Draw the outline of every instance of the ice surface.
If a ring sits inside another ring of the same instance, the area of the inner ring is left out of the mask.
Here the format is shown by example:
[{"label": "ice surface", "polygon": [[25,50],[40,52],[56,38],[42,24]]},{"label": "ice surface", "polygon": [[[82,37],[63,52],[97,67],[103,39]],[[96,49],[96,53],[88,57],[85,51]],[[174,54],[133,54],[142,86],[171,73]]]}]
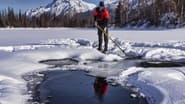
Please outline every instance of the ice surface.
[{"label": "ice surface", "polygon": [[[26,81],[22,80],[22,75],[29,72],[48,70],[49,65],[46,65],[38,62],[42,60],[55,59],[62,59],[71,58],[79,61],[79,65],[72,65],[66,66],[62,69],[67,71],[69,66],[71,70],[84,70],[88,71],[93,75],[97,75],[106,76],[107,79],[114,80],[119,83],[124,85],[126,81],[130,85],[137,87],[147,98],[150,103],[161,104],[184,104],[185,100],[185,92],[184,88],[185,84],[185,72],[184,67],[179,68],[175,67],[171,68],[145,68],[134,66],[129,66],[123,68],[113,64],[116,61],[124,60],[125,56],[112,42],[110,42],[109,49],[108,53],[105,55],[96,50],[97,43],[96,39],[97,37],[95,29],[86,29],[88,30],[74,28],[74,29],[67,28],[39,29],[26,29],[20,28],[18,29],[0,29],[0,100],[1,104],[24,104],[26,100],[29,96],[26,91]],[[177,29],[175,30],[163,30],[140,31],[118,30],[113,30],[109,33],[111,33],[117,43],[124,49],[127,54],[136,55],[140,55],[143,59],[148,60],[167,61],[184,62],[185,54],[184,42],[185,30],[183,29]],[[89,61],[87,60],[92,60],[102,62],[102,66],[96,66],[96,64],[89,64],[85,65],[81,63]],[[110,67],[106,67],[106,63],[110,63]]]}]

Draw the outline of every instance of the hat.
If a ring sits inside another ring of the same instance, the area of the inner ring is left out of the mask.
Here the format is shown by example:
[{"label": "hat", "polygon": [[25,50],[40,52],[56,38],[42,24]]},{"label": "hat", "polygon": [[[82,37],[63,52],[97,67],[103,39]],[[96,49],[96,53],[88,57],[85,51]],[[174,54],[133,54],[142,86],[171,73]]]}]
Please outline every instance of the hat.
[{"label": "hat", "polygon": [[105,7],[104,6],[104,2],[102,1],[100,1],[99,6]]}]

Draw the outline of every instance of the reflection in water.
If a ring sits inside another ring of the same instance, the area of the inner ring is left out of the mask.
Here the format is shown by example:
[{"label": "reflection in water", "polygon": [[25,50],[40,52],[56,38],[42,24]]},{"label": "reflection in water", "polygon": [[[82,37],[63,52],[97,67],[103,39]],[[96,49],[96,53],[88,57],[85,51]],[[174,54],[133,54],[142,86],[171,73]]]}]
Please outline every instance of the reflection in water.
[{"label": "reflection in water", "polygon": [[60,71],[56,70],[58,71],[53,71],[45,72],[45,76],[43,82],[38,86],[38,90],[36,87],[36,91],[39,91],[38,95],[34,96],[37,98],[38,96],[38,104],[147,104],[146,99],[138,97],[139,98],[133,99],[129,95],[133,93],[132,91],[121,86],[112,86],[110,83],[109,85],[105,79],[106,78],[98,77],[94,78],[81,71]]},{"label": "reflection in water", "polygon": [[100,77],[96,77],[95,81],[94,82],[94,90],[95,94],[101,102],[102,100],[103,102],[103,99],[106,94],[108,90],[108,84],[106,80],[104,79],[106,78]]}]

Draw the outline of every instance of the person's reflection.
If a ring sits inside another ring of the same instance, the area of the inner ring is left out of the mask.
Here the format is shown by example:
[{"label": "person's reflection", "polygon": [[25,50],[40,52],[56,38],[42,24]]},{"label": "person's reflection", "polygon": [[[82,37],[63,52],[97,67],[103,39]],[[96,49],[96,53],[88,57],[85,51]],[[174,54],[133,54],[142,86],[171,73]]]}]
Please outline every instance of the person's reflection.
[{"label": "person's reflection", "polygon": [[94,82],[94,88],[95,94],[101,102],[102,100],[103,102],[103,97],[104,97],[108,90],[108,84],[105,79],[106,78],[100,77],[96,77],[95,81]]}]

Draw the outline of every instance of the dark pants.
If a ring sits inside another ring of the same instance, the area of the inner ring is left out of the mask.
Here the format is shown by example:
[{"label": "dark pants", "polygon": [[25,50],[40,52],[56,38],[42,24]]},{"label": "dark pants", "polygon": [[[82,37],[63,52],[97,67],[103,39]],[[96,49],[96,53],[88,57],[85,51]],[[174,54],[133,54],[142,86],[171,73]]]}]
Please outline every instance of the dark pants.
[{"label": "dark pants", "polygon": [[[104,32],[99,29],[98,30],[98,37],[99,43],[98,50],[102,50],[102,42],[104,37],[104,44],[105,42],[104,51],[106,51],[108,50],[108,37],[105,33],[104,35]],[[105,29],[105,27],[101,26],[100,26],[104,31]],[[106,32],[108,33],[108,28],[106,28]]]}]

